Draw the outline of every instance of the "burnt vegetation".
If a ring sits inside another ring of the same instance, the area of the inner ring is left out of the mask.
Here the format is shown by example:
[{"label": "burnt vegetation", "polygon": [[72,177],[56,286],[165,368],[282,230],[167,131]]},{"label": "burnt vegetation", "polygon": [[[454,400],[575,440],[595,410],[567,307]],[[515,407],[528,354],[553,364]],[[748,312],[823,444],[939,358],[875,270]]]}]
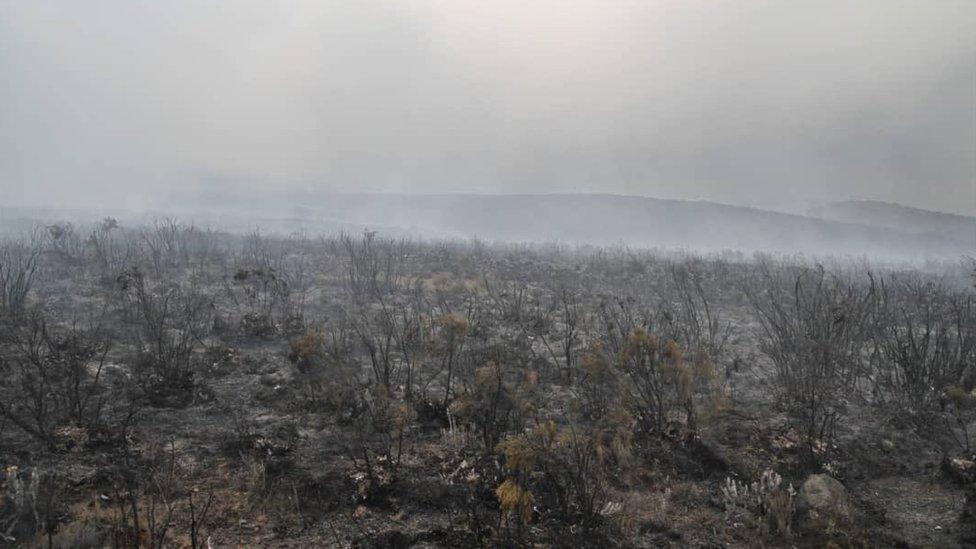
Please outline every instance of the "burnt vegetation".
[{"label": "burnt vegetation", "polygon": [[[972,541],[970,504],[976,505],[973,423],[976,419],[976,320],[971,261],[925,269],[728,254],[706,256],[632,250],[396,240],[371,232],[324,237],[227,234],[172,220],[131,228],[107,219],[90,227],[54,224],[0,243],[0,545],[78,547],[359,546],[807,546],[963,545]],[[907,519],[885,508],[924,491],[945,513]]]}]

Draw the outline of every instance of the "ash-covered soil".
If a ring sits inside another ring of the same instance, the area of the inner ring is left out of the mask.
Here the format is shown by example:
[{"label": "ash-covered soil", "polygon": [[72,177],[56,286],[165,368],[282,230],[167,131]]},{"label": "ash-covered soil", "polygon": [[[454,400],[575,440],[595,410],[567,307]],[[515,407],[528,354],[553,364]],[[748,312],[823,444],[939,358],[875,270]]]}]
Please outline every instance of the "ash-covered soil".
[{"label": "ash-covered soil", "polygon": [[[4,241],[0,401],[0,545],[75,547],[460,547],[485,546],[690,547],[966,547],[974,544],[973,388],[976,342],[971,265],[940,265],[936,272],[837,261],[823,266],[797,258],[709,256],[628,250],[389,240],[371,233],[337,237],[230,235],[172,222],[129,228],[107,222],[91,228],[49,227],[32,240]],[[18,295],[16,271],[27,288]]]}]

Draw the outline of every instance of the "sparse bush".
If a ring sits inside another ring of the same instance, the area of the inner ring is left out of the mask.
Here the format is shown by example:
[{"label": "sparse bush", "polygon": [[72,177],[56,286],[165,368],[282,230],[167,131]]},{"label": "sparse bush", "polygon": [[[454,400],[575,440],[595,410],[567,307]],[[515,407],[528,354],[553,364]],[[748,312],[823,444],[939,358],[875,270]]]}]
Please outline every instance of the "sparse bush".
[{"label": "sparse bush", "polygon": [[506,379],[506,369],[500,364],[492,362],[476,370],[474,384],[452,405],[452,412],[465,424],[474,428],[480,437],[485,449],[493,449],[498,442],[510,429],[517,429],[524,425],[525,418],[532,412],[531,394],[535,388],[536,378],[534,374],[527,374],[521,382],[513,382]]},{"label": "sparse bush", "polygon": [[270,339],[278,332],[278,328],[271,316],[254,313],[247,313],[241,318],[240,325],[240,331],[245,337],[249,338]]},{"label": "sparse bush", "polygon": [[186,405],[195,398],[195,372],[193,356],[202,335],[207,332],[209,302],[197,293],[177,285],[161,285],[151,289],[140,271],[133,271],[120,276],[123,292],[133,297],[133,303],[137,312],[138,330],[136,334],[138,348],[133,360],[133,370],[146,397],[155,405],[178,406]]},{"label": "sparse bush", "polygon": [[148,445],[140,459],[117,464],[116,475],[112,478],[111,489],[94,503],[94,518],[98,519],[105,533],[106,543],[114,547],[146,547],[157,549],[178,545],[198,549],[206,546],[203,534],[214,500],[213,486],[195,497],[191,474],[174,442],[156,443]]},{"label": "sparse bush", "polygon": [[627,394],[620,372],[614,367],[611,356],[606,352],[601,344],[597,342],[586,352],[581,356],[580,367],[581,372],[578,378],[579,403],[583,417],[590,419],[602,417]]},{"label": "sparse bush", "polygon": [[893,278],[881,281],[878,295],[879,305],[872,320],[874,327],[872,334],[879,357],[877,386],[883,397],[909,404],[911,411],[926,411],[934,409],[948,387],[961,385],[971,389],[976,385],[976,307],[971,295],[954,292],[939,284],[916,279],[902,280]]},{"label": "sparse bush", "polygon": [[525,433],[507,438],[497,445],[496,450],[502,455],[507,479],[495,490],[502,513],[524,523],[529,521],[533,504],[542,506],[541,511],[554,514],[556,518],[567,523],[593,527],[602,522],[601,512],[609,501],[608,482],[613,468],[629,458],[631,439],[629,422],[623,418],[615,418],[619,423],[606,422],[602,425],[590,427],[572,423],[561,428],[553,421],[542,422]]},{"label": "sparse bush", "polygon": [[400,378],[404,366],[395,359],[397,325],[395,313],[382,302],[379,306],[360,308],[354,313],[348,315],[352,320],[352,327],[358,337],[359,342],[365,349],[368,355],[373,375],[374,383],[388,387],[395,387]]},{"label": "sparse bush", "polygon": [[534,497],[530,491],[523,487],[517,482],[509,478],[495,489],[495,495],[498,501],[500,511],[503,516],[510,518],[514,517],[522,523],[527,523],[531,521],[534,503]]},{"label": "sparse bush", "polygon": [[97,267],[105,273],[120,273],[136,255],[137,247],[133,238],[124,238],[120,233],[122,232],[116,219],[108,217],[93,228],[86,242]]},{"label": "sparse bush", "polygon": [[395,400],[383,385],[374,385],[368,391],[364,399],[365,405],[363,413],[358,416],[356,424],[355,446],[347,448],[347,454],[357,471],[355,479],[357,483],[360,497],[364,500],[381,495],[398,481],[402,461],[411,443],[410,431],[414,428],[417,417],[416,411],[407,403]]},{"label": "sparse bush", "polygon": [[466,318],[453,314],[446,314],[439,317],[434,321],[437,331],[435,338],[435,344],[439,349],[442,360],[441,370],[446,370],[446,380],[444,384],[444,392],[443,407],[447,408],[451,398],[451,390],[457,357],[463,350],[465,342],[465,337],[469,329],[469,324]]},{"label": "sparse bush", "polygon": [[819,266],[815,269],[802,269],[789,283],[766,270],[762,290],[749,290],[749,296],[761,326],[759,333],[760,349],[772,360],[774,367],[773,380],[782,402],[800,421],[811,461],[818,441],[829,440],[833,435],[836,423],[845,413],[845,401],[858,386],[866,373],[865,346],[870,334],[870,321],[875,292],[873,278],[866,287],[842,281]]},{"label": "sparse bush", "polygon": [[8,466],[4,472],[4,496],[0,503],[0,540],[17,545],[24,544],[53,546],[54,533],[58,530],[59,518],[64,511],[64,504],[61,498],[65,489],[63,480],[51,471],[42,471],[35,467],[22,471],[16,466]]},{"label": "sparse bush", "polygon": [[763,472],[758,480],[750,483],[745,483],[729,477],[721,488],[721,501],[725,511],[727,521],[732,524],[744,522],[757,530],[764,536],[777,535],[789,539],[793,534],[793,517],[795,510],[796,491],[791,484],[787,486],[782,486],[782,477],[770,468]]},{"label": "sparse bush", "polygon": [[953,436],[961,451],[968,455],[972,455],[972,442],[970,434],[970,425],[974,418],[974,412],[976,412],[976,396],[961,387],[953,385],[945,389],[941,396],[942,406],[942,413],[947,431]]},{"label": "sparse bush", "polygon": [[668,273],[673,295],[662,303],[662,315],[661,330],[669,334],[672,339],[679,342],[687,349],[698,349],[714,359],[720,358],[734,332],[734,328],[731,322],[724,322],[720,313],[713,305],[705,289],[701,268],[695,264],[682,264],[670,263]]},{"label": "sparse bush", "polygon": [[352,417],[359,413],[362,406],[357,394],[358,388],[356,366],[350,359],[346,342],[319,328],[310,328],[304,336],[292,341],[289,345],[288,359],[295,365],[299,373],[296,379],[304,399],[306,408],[339,411],[347,417]]},{"label": "sparse bush", "polygon": [[275,308],[286,308],[288,300],[288,286],[273,267],[260,268],[241,268],[234,274],[233,284],[240,292],[229,292],[236,304],[244,309],[240,324],[241,331],[246,337],[268,339],[272,337],[278,332],[279,328],[275,320]]},{"label": "sparse bush", "polygon": [[631,404],[637,411],[637,416],[647,431],[663,433],[673,411],[680,411],[684,416],[685,425],[692,430],[697,428],[699,411],[702,406],[714,406],[722,394],[714,387],[714,373],[710,358],[703,352],[696,353],[690,361],[686,359],[677,343],[671,341],[662,344],[656,337],[639,329],[631,333],[617,357],[618,366],[627,378],[632,395]]},{"label": "sparse bush", "polygon": [[[50,329],[42,318],[34,315],[14,336],[14,343],[0,359],[0,370],[4,379],[0,382],[0,416],[10,421],[39,441],[53,449],[61,443],[82,443],[102,429],[104,407],[113,395],[102,380],[102,373],[111,344],[97,329],[57,331]],[[84,436],[59,437],[59,433],[76,433]]]},{"label": "sparse bush", "polygon": [[47,252],[56,256],[66,265],[75,268],[83,265],[83,242],[78,236],[72,223],[57,223],[45,227],[46,231],[46,247]]},{"label": "sparse bush", "polygon": [[30,291],[38,265],[38,261],[41,251],[41,245],[35,240],[21,240],[0,243],[0,311],[10,313],[21,313],[25,307],[27,296]]},{"label": "sparse bush", "polygon": [[347,265],[347,278],[352,295],[358,299],[367,298],[376,298],[394,291],[401,281],[405,251],[405,243],[378,237],[376,231],[365,231],[358,241],[348,234],[339,235],[339,243],[346,253]]},{"label": "sparse bush", "polygon": [[536,319],[536,327],[535,334],[539,337],[555,366],[560,362],[556,349],[550,341],[552,339],[562,357],[563,367],[563,376],[567,381],[571,381],[576,365],[576,353],[583,333],[586,320],[586,312],[580,294],[564,287],[554,292],[553,299],[548,308],[541,317]]},{"label": "sparse bush", "polygon": [[200,370],[204,371],[213,376],[224,376],[232,373],[236,370],[241,367],[241,356],[237,349],[232,348],[220,345],[214,345],[206,348],[199,360],[201,366]]},{"label": "sparse bush", "polygon": [[[152,267],[156,276],[161,276],[166,269],[181,266],[189,266],[192,257],[193,243],[199,232],[197,228],[191,224],[187,225],[173,218],[156,219],[151,227],[145,227],[137,231],[138,237],[144,248],[149,263]],[[100,228],[110,230],[111,222],[106,220],[107,224]]]}]

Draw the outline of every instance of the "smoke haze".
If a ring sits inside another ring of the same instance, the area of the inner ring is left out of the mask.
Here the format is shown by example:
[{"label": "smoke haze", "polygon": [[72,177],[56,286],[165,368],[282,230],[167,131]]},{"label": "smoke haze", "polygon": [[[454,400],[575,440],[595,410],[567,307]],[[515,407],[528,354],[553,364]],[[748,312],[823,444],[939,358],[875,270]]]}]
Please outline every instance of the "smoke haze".
[{"label": "smoke haze", "polygon": [[608,193],[714,201],[794,211],[825,201],[863,198],[966,214],[976,213],[975,4],[971,2],[687,2],[482,2],[453,0],[424,2],[210,2],[200,1],[0,2],[0,182],[11,205],[149,207],[160,199],[202,188],[421,193]]}]

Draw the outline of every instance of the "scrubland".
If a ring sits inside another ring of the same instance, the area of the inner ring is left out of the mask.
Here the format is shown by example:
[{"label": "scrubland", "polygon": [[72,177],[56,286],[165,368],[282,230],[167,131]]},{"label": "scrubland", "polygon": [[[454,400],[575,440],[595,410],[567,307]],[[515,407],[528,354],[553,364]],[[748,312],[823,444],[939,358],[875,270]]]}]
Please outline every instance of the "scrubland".
[{"label": "scrubland", "polygon": [[294,235],[229,234],[167,219],[132,228],[107,219],[90,226],[50,225],[3,239],[0,255],[0,545],[59,547],[381,547],[566,546],[597,547],[825,547],[967,546],[976,543],[976,425],[976,309],[971,260],[920,268],[852,260],[598,248],[391,239],[379,234]]}]

